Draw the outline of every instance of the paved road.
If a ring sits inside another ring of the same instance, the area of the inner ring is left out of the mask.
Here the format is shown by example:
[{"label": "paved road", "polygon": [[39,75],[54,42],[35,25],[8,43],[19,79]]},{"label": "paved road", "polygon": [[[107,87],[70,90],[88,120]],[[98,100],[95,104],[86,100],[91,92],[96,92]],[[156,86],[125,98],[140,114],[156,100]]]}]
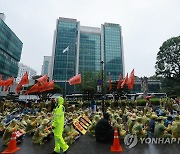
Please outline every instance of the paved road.
[{"label": "paved road", "polygon": [[[98,143],[96,142],[94,137],[89,134],[87,134],[85,135],[80,137],[74,144],[70,146],[69,153],[67,154],[113,154],[110,150],[111,145],[110,144],[106,144]],[[123,151],[122,154],[179,154],[180,152],[180,145],[178,144],[171,144],[173,145],[168,144],[162,145],[164,144],[159,145],[145,144],[138,144],[134,147],[128,150],[122,142]],[[53,151],[54,145],[54,141],[53,139],[43,145],[37,145],[32,143],[32,141],[31,137],[25,137],[22,143],[18,145],[21,149],[15,153],[18,154],[49,154]],[[5,149],[7,148],[3,146],[2,145],[2,138],[0,138],[0,144],[1,152]],[[117,154],[119,153],[114,153]]]}]

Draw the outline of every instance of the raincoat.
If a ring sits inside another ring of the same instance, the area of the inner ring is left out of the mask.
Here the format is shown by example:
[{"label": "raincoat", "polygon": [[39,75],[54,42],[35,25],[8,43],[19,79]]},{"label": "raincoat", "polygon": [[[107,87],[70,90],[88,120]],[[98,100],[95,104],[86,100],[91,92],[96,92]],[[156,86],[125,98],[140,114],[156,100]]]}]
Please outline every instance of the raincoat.
[{"label": "raincoat", "polygon": [[58,153],[60,152],[60,149],[62,149],[64,153],[69,147],[65,142],[62,136],[62,135],[64,128],[64,111],[65,109],[63,105],[64,101],[64,99],[63,98],[59,96],[57,101],[57,105],[55,109],[54,108],[53,122],[52,124],[53,130],[55,141],[55,146],[54,151]]}]

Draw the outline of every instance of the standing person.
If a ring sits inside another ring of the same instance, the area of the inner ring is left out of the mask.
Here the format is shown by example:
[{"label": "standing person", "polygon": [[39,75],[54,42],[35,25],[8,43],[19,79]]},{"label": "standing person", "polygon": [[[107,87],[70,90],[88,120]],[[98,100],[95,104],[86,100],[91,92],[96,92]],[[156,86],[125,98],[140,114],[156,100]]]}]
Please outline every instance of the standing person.
[{"label": "standing person", "polygon": [[52,98],[51,101],[51,112],[55,109],[55,105],[56,103],[54,98]]},{"label": "standing person", "polygon": [[122,107],[122,102],[121,97],[119,97],[118,102],[118,107],[122,108],[120,107]]},{"label": "standing person", "polygon": [[67,154],[67,151],[69,147],[65,142],[62,136],[64,128],[64,111],[65,109],[63,105],[64,101],[63,97],[59,96],[56,103],[56,108],[54,110],[53,120],[52,127],[54,135],[55,141],[55,145],[54,152],[52,153],[56,154],[60,152],[60,148],[61,149],[63,150],[63,154]]},{"label": "standing person", "polygon": [[96,110],[96,103],[93,97],[91,100],[90,109],[91,107],[91,114],[95,114],[94,113]]}]

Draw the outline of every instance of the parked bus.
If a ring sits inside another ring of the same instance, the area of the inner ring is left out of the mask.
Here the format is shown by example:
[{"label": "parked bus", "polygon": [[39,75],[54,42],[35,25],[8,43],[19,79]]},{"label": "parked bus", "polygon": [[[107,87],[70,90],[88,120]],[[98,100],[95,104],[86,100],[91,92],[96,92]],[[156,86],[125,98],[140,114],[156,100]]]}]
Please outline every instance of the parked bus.
[{"label": "parked bus", "polygon": [[[143,99],[144,95],[143,93],[138,93],[134,94],[127,94],[126,96],[129,100],[142,99]],[[153,98],[166,98],[167,96],[167,94],[165,93],[147,93],[147,96],[151,96]]]},{"label": "parked bus", "polygon": [[151,96],[155,98],[166,98],[167,96],[167,94],[165,93],[151,93],[150,97]]}]

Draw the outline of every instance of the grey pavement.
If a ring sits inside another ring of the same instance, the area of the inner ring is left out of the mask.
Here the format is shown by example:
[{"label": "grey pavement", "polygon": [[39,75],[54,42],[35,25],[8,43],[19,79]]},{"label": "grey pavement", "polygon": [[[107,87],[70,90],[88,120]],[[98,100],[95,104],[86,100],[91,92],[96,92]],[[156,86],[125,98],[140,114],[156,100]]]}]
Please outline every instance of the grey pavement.
[{"label": "grey pavement", "polygon": [[[110,149],[111,145],[109,144],[97,143],[94,137],[87,133],[83,136],[80,137],[74,144],[70,145],[70,150],[69,148],[68,154],[116,154],[164,154],[180,154],[180,145],[178,144],[157,144],[159,145],[151,144],[141,144],[139,143],[134,147],[130,149],[127,149],[122,141],[121,146],[122,144],[123,152],[111,152]],[[49,154],[53,152],[54,144],[54,139],[53,139],[42,145],[33,144],[32,139],[32,137],[24,137],[24,138],[23,142],[17,145],[17,146],[21,148],[20,150],[15,153],[16,154]],[[5,150],[8,147],[3,146],[2,143],[2,138],[1,136],[0,141],[1,152]]]}]

